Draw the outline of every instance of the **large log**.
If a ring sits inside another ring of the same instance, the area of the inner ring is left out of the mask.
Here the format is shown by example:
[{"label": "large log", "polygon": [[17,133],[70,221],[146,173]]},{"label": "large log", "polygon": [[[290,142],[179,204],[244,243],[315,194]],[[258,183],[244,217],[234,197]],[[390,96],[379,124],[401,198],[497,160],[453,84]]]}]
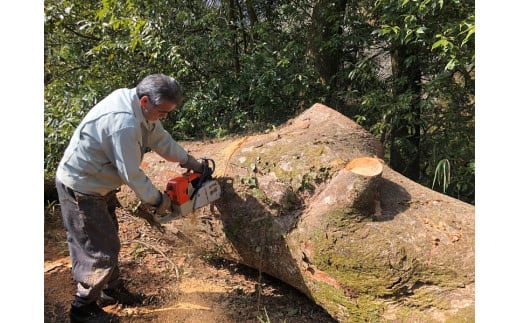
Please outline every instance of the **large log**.
[{"label": "large log", "polygon": [[[426,188],[393,171],[381,161],[382,151],[380,143],[361,127],[343,115],[321,104],[316,104],[282,127],[268,133],[245,137],[232,141],[187,144],[196,157],[208,156],[214,158],[218,167],[216,175],[222,187],[222,198],[210,207],[205,207],[186,219],[178,219],[169,224],[169,228],[181,231],[202,249],[257,269],[281,280],[301,291],[340,322],[377,321],[415,322],[424,321],[444,322],[449,319],[473,320],[474,314],[474,207]],[[172,174],[171,168],[152,153],[145,157],[144,169],[158,186],[163,186]]]}]

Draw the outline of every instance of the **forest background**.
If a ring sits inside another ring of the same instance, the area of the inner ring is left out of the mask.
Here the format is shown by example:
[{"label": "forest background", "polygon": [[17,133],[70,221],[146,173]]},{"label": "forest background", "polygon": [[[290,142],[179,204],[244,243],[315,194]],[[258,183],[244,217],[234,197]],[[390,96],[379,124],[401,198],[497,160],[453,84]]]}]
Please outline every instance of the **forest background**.
[{"label": "forest background", "polygon": [[473,0],[389,0],[367,1],[326,0],[268,1],[259,0],[195,1],[158,0],[142,1],[105,0],[97,2],[45,0],[44,16],[45,177],[52,179],[58,162],[76,126],[89,109],[114,89],[135,86],[145,75],[159,72],[173,76],[183,85],[186,101],[163,123],[177,140],[219,138],[273,129],[317,102],[324,103],[356,121],[382,142],[385,149],[385,160],[390,167],[417,182],[474,205],[475,197],[475,8]]}]

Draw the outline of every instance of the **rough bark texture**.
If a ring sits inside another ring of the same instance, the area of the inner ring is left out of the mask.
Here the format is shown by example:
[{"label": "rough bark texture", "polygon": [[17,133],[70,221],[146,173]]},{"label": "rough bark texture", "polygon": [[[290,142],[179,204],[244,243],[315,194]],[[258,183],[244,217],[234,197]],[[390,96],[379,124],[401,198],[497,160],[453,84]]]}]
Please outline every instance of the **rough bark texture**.
[{"label": "rough bark texture", "polygon": [[[472,321],[474,316],[474,207],[419,185],[384,165],[380,159],[382,153],[380,143],[352,120],[321,104],[316,104],[281,128],[268,133],[219,142],[183,143],[197,157],[212,157],[217,165],[216,175],[222,187],[222,198],[210,207],[205,207],[186,217],[168,224],[166,229],[177,230],[206,252],[256,268],[295,287],[327,311],[340,322],[376,321],[419,322]],[[142,166],[158,187],[163,187],[174,173],[172,165],[164,162],[156,155],[148,153]],[[135,199],[127,188],[123,188],[120,198],[123,205]]]}]

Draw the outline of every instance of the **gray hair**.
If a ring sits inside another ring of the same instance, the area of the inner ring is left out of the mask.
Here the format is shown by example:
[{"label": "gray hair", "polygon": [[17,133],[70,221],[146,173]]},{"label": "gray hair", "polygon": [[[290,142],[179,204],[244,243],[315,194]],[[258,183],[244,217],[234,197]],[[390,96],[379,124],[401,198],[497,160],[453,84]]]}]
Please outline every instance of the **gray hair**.
[{"label": "gray hair", "polygon": [[179,83],[173,78],[169,76],[161,74],[154,74],[146,76],[137,86],[136,91],[138,97],[148,96],[151,102],[156,106],[162,104],[166,100],[179,105],[183,99],[182,89]]}]

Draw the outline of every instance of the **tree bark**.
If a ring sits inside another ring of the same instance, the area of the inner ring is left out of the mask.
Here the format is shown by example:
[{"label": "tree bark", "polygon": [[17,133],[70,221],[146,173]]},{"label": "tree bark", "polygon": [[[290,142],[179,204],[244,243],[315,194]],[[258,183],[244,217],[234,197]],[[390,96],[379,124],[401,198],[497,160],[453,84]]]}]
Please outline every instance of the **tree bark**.
[{"label": "tree bark", "polygon": [[345,0],[321,0],[316,3],[312,13],[312,25],[308,37],[308,50],[320,75],[323,83],[328,84],[334,87],[334,76],[338,71],[341,64],[342,48],[338,39],[342,32],[342,21],[347,1]]},{"label": "tree bark", "polygon": [[238,11],[236,6],[237,4],[236,0],[228,0],[228,25],[230,29],[231,33],[233,50],[232,51],[232,55],[234,71],[235,78],[237,78],[240,72],[240,60],[238,34],[237,19],[238,21]]},{"label": "tree bark", "polygon": [[251,27],[253,27],[256,23],[258,21],[257,17],[253,4],[251,0],[246,0],[245,2],[248,16]]},{"label": "tree bark", "polygon": [[[222,188],[222,196],[214,205],[202,208],[186,218],[173,221],[166,226],[180,231],[205,253],[213,253],[224,258],[234,260],[277,278],[299,290],[340,322],[377,321],[445,321],[449,319],[472,319],[474,309],[474,207],[419,185],[389,168],[381,161],[382,151],[380,143],[352,120],[321,104],[316,104],[282,127],[269,133],[220,142],[193,143],[185,146],[196,156],[214,158],[218,168],[215,175]],[[144,169],[158,187],[164,187],[171,173],[157,155],[147,154]],[[123,194],[128,201],[130,192],[123,190]]]}]

